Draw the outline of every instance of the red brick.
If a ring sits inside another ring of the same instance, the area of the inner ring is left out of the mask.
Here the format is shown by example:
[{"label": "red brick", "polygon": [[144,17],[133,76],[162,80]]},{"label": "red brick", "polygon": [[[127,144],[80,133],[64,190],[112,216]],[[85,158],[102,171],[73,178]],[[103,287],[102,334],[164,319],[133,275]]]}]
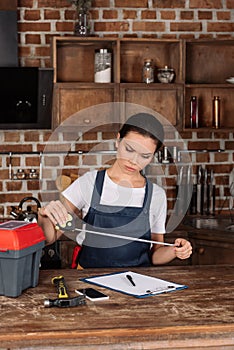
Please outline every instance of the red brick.
[{"label": "red brick", "polygon": [[40,20],[41,16],[40,11],[38,10],[26,10],[24,16],[24,20],[29,21],[31,21]]},{"label": "red brick", "polygon": [[181,10],[180,15],[181,20],[190,20],[194,19],[194,12],[192,11],[182,11]]},{"label": "red brick", "polygon": [[160,31],[165,31],[165,23],[161,22],[144,22],[140,21],[142,22],[134,22],[133,25],[133,31],[151,31],[155,32]]},{"label": "red brick", "polygon": [[180,22],[176,23],[170,23],[170,27],[171,31],[193,31],[191,32],[201,31],[202,29],[202,24],[199,22],[183,22],[179,23]]},{"label": "red brick", "polygon": [[234,32],[234,23],[220,22],[214,22],[212,23],[207,23],[207,30],[210,32]]},{"label": "red brick", "polygon": [[19,22],[18,25],[18,31],[21,32],[37,32],[50,31],[50,23],[36,22],[38,23],[23,23]]},{"label": "red brick", "polygon": [[198,11],[198,19],[203,20],[211,20],[213,17],[213,15],[211,11]]},{"label": "red brick", "polygon": [[148,1],[146,0],[115,0],[115,7],[127,8],[131,7],[132,8],[147,8],[148,6]]},{"label": "red brick", "polygon": [[[83,140],[97,140],[97,133],[95,132],[87,132],[89,133],[84,133],[82,137],[83,137]],[[102,137],[103,139],[103,134]]]},{"label": "red brick", "polygon": [[23,187],[23,181],[19,181],[19,180],[14,181],[10,180],[12,181],[7,181],[6,184],[7,191],[9,192],[12,191],[10,192],[17,191],[21,191]]},{"label": "red brick", "polygon": [[153,0],[153,7],[160,8],[185,8],[185,0]]},{"label": "red brick", "polygon": [[59,32],[70,32],[68,31],[73,32],[74,30],[74,24],[72,21],[71,23],[67,22],[61,22],[63,23],[57,22],[56,25],[56,30]]},{"label": "red brick", "polygon": [[118,17],[118,12],[115,10],[103,10],[103,19],[117,19]]},{"label": "red brick", "polygon": [[36,191],[40,190],[40,181],[36,180],[27,180],[27,187],[28,191]]},{"label": "red brick", "polygon": [[44,13],[44,18],[47,19],[60,19],[60,12],[59,10],[55,11],[57,10],[45,10]]},{"label": "red brick", "polygon": [[64,160],[64,166],[71,166],[73,165],[78,166],[79,162],[79,156],[75,155],[69,155],[65,157]]},{"label": "red brick", "polygon": [[41,60],[39,59],[32,59],[29,58],[25,59],[25,66],[32,67],[41,67]]},{"label": "red brick", "polygon": [[42,202],[49,202],[53,200],[58,200],[59,198],[59,193],[57,192],[52,192],[46,191],[48,192],[43,192],[38,194],[38,199]]},{"label": "red brick", "polygon": [[55,156],[48,156],[44,157],[44,162],[45,166],[58,166],[60,163],[59,157]]},{"label": "red brick", "polygon": [[102,22],[94,23],[94,31],[99,32],[99,31],[104,32],[111,32],[128,31],[129,29],[129,23],[120,21],[118,22],[105,22],[107,23]]},{"label": "red brick", "polygon": [[234,1],[232,0],[226,0],[226,7],[229,9],[234,9]]},{"label": "red brick", "polygon": [[196,156],[196,161],[198,164],[205,163],[205,164],[209,163],[210,159],[210,153],[197,153]]},{"label": "red brick", "polygon": [[224,152],[226,153],[216,153],[214,154],[214,158],[215,162],[219,163],[220,162],[227,162],[229,157],[228,153]]},{"label": "red brick", "polygon": [[25,131],[24,134],[24,138],[26,142],[38,142],[39,140],[39,131]]},{"label": "red brick", "polygon": [[110,7],[110,0],[93,0],[92,3],[92,7]]},{"label": "red brick", "polygon": [[35,50],[35,56],[50,56],[50,47],[42,46],[38,47],[36,47]]},{"label": "red brick", "polygon": [[217,12],[217,19],[220,20],[230,20],[231,18],[231,13],[228,11],[219,11],[221,12]]},{"label": "red brick", "polygon": [[144,10],[146,11],[142,11],[141,14],[141,19],[151,20],[156,19],[156,11]]},{"label": "red brick", "polygon": [[174,20],[176,17],[175,11],[160,11],[161,16],[161,20]]},{"label": "red brick", "polygon": [[226,150],[230,150],[234,151],[234,141],[226,141],[225,144],[225,148]]},{"label": "red brick", "polygon": [[25,36],[25,40],[26,44],[39,44],[41,43],[41,39],[40,34],[26,34]]},{"label": "red brick", "polygon": [[27,156],[25,158],[25,165],[28,167],[33,167],[31,168],[39,167],[40,163],[40,159],[39,155],[37,156],[29,156],[31,157]]},{"label": "red brick", "polygon": [[10,132],[6,131],[4,133],[4,142],[19,142],[20,138],[20,133],[18,131],[14,131]]},{"label": "red brick", "polygon": [[90,14],[90,18],[93,20],[100,18],[99,17],[99,11],[97,10],[90,9],[89,14]]},{"label": "red brick", "polygon": [[218,9],[222,8],[222,0],[190,0],[189,7],[191,8],[195,8],[195,9],[199,8],[203,8]]},{"label": "red brick", "polygon": [[[20,167],[21,161],[20,157],[13,155],[11,159],[11,163],[12,167]],[[7,161],[7,166],[9,166],[10,160],[8,156]]]},{"label": "red brick", "polygon": [[70,6],[70,5],[67,0],[38,0],[37,3],[38,1],[37,7],[42,8],[59,8],[66,7]]},{"label": "red brick", "polygon": [[12,193],[8,192],[8,193],[1,194],[0,198],[0,202],[3,203],[9,202],[12,203],[16,203],[18,204],[22,199],[23,198],[28,196],[32,196],[32,193],[25,192],[25,193],[21,191],[20,193]]},{"label": "red brick", "polygon": [[192,149],[201,150],[208,149],[212,150],[221,148],[220,147],[220,145],[219,141],[189,141],[188,144],[188,149]]},{"label": "red brick", "polygon": [[28,8],[32,8],[33,6],[34,0],[18,0],[18,8],[24,7]]},{"label": "red brick", "polygon": [[20,57],[30,57],[31,55],[31,47],[27,46],[28,47],[24,46],[20,46],[19,45],[18,50]]},{"label": "red brick", "polygon": [[27,152],[31,152],[32,150],[32,145],[26,144],[20,144],[8,145],[0,144],[0,152],[23,152],[21,153]]},{"label": "red brick", "polygon": [[136,19],[137,17],[137,11],[133,10],[126,10],[124,9],[122,10],[123,14],[123,19]]},{"label": "red brick", "polygon": [[66,10],[64,14],[65,21],[66,20],[75,20],[76,16],[76,12],[72,10],[72,11],[70,10]]}]

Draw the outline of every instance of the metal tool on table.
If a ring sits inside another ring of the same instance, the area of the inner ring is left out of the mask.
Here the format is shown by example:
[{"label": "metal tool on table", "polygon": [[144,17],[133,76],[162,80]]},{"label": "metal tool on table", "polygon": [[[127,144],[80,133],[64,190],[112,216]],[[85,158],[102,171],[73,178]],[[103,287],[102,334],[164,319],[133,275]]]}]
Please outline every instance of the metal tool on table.
[{"label": "metal tool on table", "polygon": [[61,275],[62,276],[57,276],[53,278],[52,277],[52,282],[56,287],[58,298],[56,299],[48,299],[44,301],[44,306],[47,307],[73,307],[86,304],[85,296],[83,295],[78,296],[71,298],[69,296],[66,285],[64,277]]},{"label": "metal tool on table", "polygon": [[171,243],[149,240],[127,236],[120,235],[107,232],[102,232],[89,230],[78,228],[75,227],[75,220],[71,214],[69,212],[68,217],[68,219],[65,224],[61,225],[57,224],[55,227],[56,230],[69,231],[76,231],[80,232],[84,231],[87,233],[89,233],[102,236],[117,238],[130,241],[135,241],[145,243],[156,244],[170,246],[175,246],[175,245]]}]

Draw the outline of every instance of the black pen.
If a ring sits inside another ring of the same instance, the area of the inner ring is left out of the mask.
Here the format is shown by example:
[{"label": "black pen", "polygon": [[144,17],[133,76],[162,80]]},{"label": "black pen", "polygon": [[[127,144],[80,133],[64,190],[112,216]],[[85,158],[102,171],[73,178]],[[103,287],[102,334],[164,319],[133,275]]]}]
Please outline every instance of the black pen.
[{"label": "black pen", "polygon": [[130,282],[132,285],[132,286],[136,286],[132,278],[132,276],[128,275],[126,275],[126,277]]}]

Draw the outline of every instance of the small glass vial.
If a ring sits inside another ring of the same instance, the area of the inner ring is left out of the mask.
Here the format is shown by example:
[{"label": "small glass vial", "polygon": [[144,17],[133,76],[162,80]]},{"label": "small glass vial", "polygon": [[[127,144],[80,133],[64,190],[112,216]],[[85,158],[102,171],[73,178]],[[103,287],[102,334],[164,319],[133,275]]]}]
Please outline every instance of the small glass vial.
[{"label": "small glass vial", "polygon": [[191,96],[190,103],[190,124],[191,128],[198,128],[198,101],[197,96]]},{"label": "small glass vial", "polygon": [[213,101],[213,128],[218,129],[220,126],[220,100],[219,96],[214,96]]},{"label": "small glass vial", "polygon": [[95,52],[95,65],[94,82],[97,83],[110,83],[111,81],[111,53],[106,49],[101,49]]},{"label": "small glass vial", "polygon": [[153,60],[151,59],[145,59],[142,71],[142,81],[147,84],[155,82],[154,81],[154,69]]}]

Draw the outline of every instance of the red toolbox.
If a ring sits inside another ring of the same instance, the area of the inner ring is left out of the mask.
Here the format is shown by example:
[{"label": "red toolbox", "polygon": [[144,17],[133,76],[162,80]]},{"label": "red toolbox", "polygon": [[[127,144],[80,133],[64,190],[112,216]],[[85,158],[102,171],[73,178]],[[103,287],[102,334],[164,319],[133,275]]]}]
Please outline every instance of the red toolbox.
[{"label": "red toolbox", "polygon": [[11,297],[16,297],[20,295],[24,289],[31,287],[35,287],[38,283],[40,262],[42,251],[45,244],[45,239],[44,234],[40,226],[35,223],[29,223],[22,221],[12,220],[1,224],[0,225],[0,295],[3,295]]}]

